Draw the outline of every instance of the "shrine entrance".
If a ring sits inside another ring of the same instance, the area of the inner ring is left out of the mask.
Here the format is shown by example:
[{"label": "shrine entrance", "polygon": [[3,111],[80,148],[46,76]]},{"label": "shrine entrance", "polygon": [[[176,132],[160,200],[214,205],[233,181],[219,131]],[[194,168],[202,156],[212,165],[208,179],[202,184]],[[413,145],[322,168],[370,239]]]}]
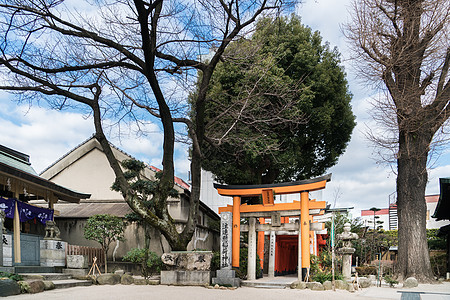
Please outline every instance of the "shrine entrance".
[{"label": "shrine entrance", "polygon": [[[309,274],[311,254],[317,254],[318,239],[316,232],[324,230],[324,224],[313,221],[313,217],[324,214],[327,202],[310,199],[309,192],[324,189],[327,182],[331,180],[331,174],[313,179],[286,183],[263,185],[249,185],[245,186],[233,185],[214,185],[220,195],[233,197],[233,204],[218,209],[221,216],[221,270],[239,268],[240,232],[248,232],[248,247],[247,276],[248,280],[256,280],[256,253],[260,258],[260,263],[263,268],[264,246],[265,235],[269,235],[269,260],[267,273],[270,278],[278,275],[297,274],[299,280],[304,280]],[[300,201],[295,201],[288,203],[275,203],[273,195],[292,194],[300,193]],[[241,204],[241,197],[250,197],[260,196],[262,204]],[[248,224],[241,224],[241,218],[248,218]]]}]

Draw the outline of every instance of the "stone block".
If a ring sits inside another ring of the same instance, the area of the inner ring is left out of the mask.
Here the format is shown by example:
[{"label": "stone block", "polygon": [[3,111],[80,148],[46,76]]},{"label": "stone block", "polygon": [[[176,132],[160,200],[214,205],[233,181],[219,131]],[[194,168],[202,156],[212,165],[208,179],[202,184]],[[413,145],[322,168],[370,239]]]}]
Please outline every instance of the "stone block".
[{"label": "stone block", "polygon": [[29,292],[30,293],[32,294],[37,293],[43,292],[45,289],[45,285],[43,281],[41,280],[36,280],[34,281],[28,281],[29,287],[30,287]]},{"label": "stone block", "polygon": [[12,248],[13,242],[12,235],[8,234],[3,234],[3,266],[8,266],[12,267],[13,265],[12,256],[13,258],[13,253]]},{"label": "stone block", "polygon": [[119,269],[119,270],[114,271],[114,274],[116,274],[120,276],[121,276],[125,274],[124,270]]},{"label": "stone block", "polygon": [[216,271],[216,277],[236,277],[235,272],[235,270],[229,269],[220,269]]},{"label": "stone block", "polygon": [[307,282],[306,285],[307,288],[313,290],[324,290],[324,289],[321,283],[319,282]]},{"label": "stone block", "polygon": [[327,290],[332,290],[332,282],[330,281],[325,281],[323,284],[324,289]]},{"label": "stone block", "polygon": [[168,285],[203,285],[211,283],[211,271],[194,271],[180,270],[178,271],[174,270],[171,271],[161,271],[161,284]]},{"label": "stone block", "polygon": [[212,278],[212,283],[213,285],[217,284],[218,285],[230,285],[233,287],[240,287],[241,282],[239,278],[236,278],[235,274],[235,270],[230,269],[226,268],[224,268],[216,271],[216,277]]},{"label": "stone block", "polygon": [[87,269],[88,267],[88,256],[84,255],[67,255],[67,268],[74,269]]},{"label": "stone block", "polygon": [[180,251],[178,252],[164,253],[161,257],[162,262],[174,270],[201,271],[209,271],[211,263],[212,255],[213,255],[211,251]]},{"label": "stone block", "polygon": [[109,274],[103,274],[98,276],[97,279],[97,283],[100,285],[115,285],[121,282],[121,276],[116,274],[112,274],[108,273]]},{"label": "stone block", "polygon": [[306,289],[307,285],[306,287],[306,282],[300,281],[297,280],[292,283],[291,282],[290,288],[293,289]]},{"label": "stone block", "polygon": [[73,276],[80,277],[82,277],[88,275],[88,269],[72,269],[66,268],[68,269],[62,269],[62,272],[65,274],[69,274]]},{"label": "stone block", "polygon": [[137,285],[147,285],[148,283],[148,281],[144,278],[134,278],[134,284]]},{"label": "stone block", "polygon": [[49,267],[60,266],[64,267],[66,263],[65,264],[66,258],[65,251],[67,244],[66,242],[54,240],[40,240],[40,262],[41,266],[47,266]]},{"label": "stone block", "polygon": [[160,280],[156,279],[148,279],[147,282],[148,285],[158,285],[160,284]]},{"label": "stone block", "polygon": [[130,285],[134,283],[134,279],[131,275],[127,275],[125,274],[121,276],[121,284],[124,285]]},{"label": "stone block", "polygon": [[8,278],[1,278],[0,281],[0,297],[4,297],[13,295],[17,295],[21,293],[20,288],[17,282]]},{"label": "stone block", "polygon": [[44,285],[44,290],[50,290],[55,289],[55,284],[51,281],[43,281]]},{"label": "stone block", "polygon": [[369,278],[361,277],[359,279],[359,283],[362,289],[363,288],[367,288],[371,286],[372,286],[372,282]]},{"label": "stone block", "polygon": [[336,289],[347,290],[348,283],[342,280],[335,280],[335,287]]},{"label": "stone block", "polygon": [[406,279],[403,284],[403,288],[411,288],[416,287],[418,286],[418,282],[416,278],[412,277],[410,277]]},{"label": "stone block", "polygon": [[212,278],[212,284],[215,285],[224,286],[229,285],[233,287],[240,287],[241,283],[241,282],[240,278],[226,277],[214,277],[216,278]]}]

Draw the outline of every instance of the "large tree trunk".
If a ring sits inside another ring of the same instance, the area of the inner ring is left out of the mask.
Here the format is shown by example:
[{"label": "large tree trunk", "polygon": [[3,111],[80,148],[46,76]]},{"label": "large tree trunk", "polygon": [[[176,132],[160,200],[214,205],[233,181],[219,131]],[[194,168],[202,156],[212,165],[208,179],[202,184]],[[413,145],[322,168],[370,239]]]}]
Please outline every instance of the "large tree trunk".
[{"label": "large tree trunk", "polygon": [[398,265],[400,278],[404,280],[409,277],[414,277],[420,282],[429,282],[433,280],[433,275],[430,262],[426,234],[426,208],[425,191],[428,177],[426,167],[427,157],[431,139],[427,134],[400,134],[399,147],[397,187],[397,201],[399,225],[398,234]]}]

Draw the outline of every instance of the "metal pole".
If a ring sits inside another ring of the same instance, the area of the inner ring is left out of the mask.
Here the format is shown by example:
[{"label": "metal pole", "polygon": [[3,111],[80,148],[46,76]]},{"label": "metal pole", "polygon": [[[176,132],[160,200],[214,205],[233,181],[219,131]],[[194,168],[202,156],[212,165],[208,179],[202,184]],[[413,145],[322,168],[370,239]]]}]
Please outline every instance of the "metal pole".
[{"label": "metal pole", "polygon": [[335,291],[335,254],[334,235],[334,225],[335,227],[334,220],[334,212],[332,212],[332,216],[331,233],[331,237],[332,255],[332,283],[333,291]]}]

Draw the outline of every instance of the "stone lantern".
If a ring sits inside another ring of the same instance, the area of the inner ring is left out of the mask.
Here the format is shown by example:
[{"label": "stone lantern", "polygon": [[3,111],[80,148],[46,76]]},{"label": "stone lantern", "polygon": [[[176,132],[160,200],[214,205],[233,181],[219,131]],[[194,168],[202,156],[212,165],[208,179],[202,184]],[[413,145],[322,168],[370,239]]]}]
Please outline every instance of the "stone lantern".
[{"label": "stone lantern", "polygon": [[343,276],[345,280],[350,280],[351,278],[351,271],[352,255],[355,251],[355,248],[352,247],[351,241],[354,240],[358,239],[358,235],[355,233],[351,233],[350,230],[350,223],[345,223],[344,226],[344,232],[341,234],[337,235],[338,239],[342,240],[343,242],[343,247],[339,249],[338,248],[338,253],[342,254],[343,256],[343,263],[342,270]]}]

